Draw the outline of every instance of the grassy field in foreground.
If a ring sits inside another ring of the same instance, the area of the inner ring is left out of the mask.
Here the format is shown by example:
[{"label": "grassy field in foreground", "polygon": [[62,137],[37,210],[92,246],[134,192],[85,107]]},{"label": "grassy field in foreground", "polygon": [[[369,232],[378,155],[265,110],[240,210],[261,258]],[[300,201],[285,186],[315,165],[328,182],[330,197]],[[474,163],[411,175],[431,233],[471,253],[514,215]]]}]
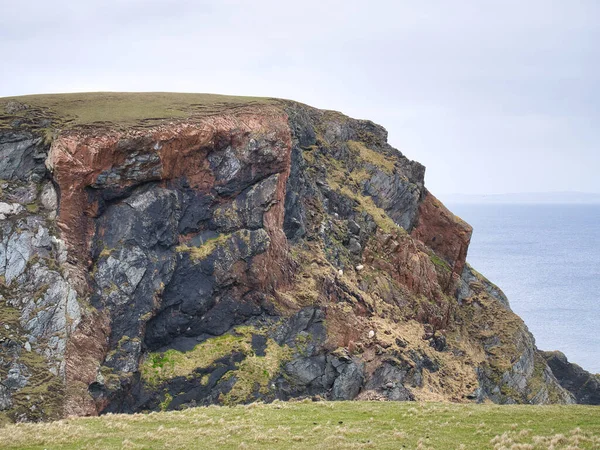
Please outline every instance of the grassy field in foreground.
[{"label": "grassy field in foreground", "polygon": [[277,402],[268,405],[254,404],[246,406],[193,408],[184,411],[129,415],[106,415],[99,418],[77,418],[44,424],[17,424],[0,428],[0,449],[139,449],[260,448],[264,449],[291,448],[464,449],[600,449],[600,407],[576,406],[515,406],[377,402],[304,402],[290,403]]}]

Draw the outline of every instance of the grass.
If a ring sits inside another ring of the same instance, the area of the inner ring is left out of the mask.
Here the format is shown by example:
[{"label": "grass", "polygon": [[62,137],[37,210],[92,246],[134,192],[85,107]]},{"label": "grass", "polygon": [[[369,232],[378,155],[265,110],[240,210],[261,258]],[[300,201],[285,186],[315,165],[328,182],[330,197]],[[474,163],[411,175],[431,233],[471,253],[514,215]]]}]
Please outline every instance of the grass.
[{"label": "grass", "polygon": [[[252,350],[250,342],[251,334],[229,334],[212,338],[196,346],[188,352],[181,352],[173,349],[162,353],[150,353],[139,369],[146,384],[156,385],[178,376],[190,376],[196,368],[208,367],[218,359],[235,352],[249,354]],[[236,331],[240,332],[239,327]]]},{"label": "grass", "polygon": [[286,346],[280,347],[274,340],[269,338],[267,341],[267,345],[264,356],[259,356],[252,354],[238,364],[237,369],[229,374],[236,377],[236,382],[231,390],[222,397],[221,401],[227,405],[232,405],[250,400],[254,391],[258,387],[259,393],[266,394],[270,391],[269,382],[279,373],[281,365],[291,357],[291,350]]},{"label": "grass", "polygon": [[379,228],[380,228],[386,233],[402,233],[403,235],[404,230],[392,220],[382,208],[378,207],[370,196],[362,195],[351,189],[345,186],[337,185],[339,192],[349,198],[355,200],[358,204],[356,209],[360,212],[365,212],[371,216]]},{"label": "grass", "polygon": [[347,145],[351,151],[359,155],[360,159],[377,166],[390,176],[394,172],[395,164],[394,158],[385,155],[379,152],[377,152],[366,147],[362,142],[354,141],[348,141]]},{"label": "grass", "polygon": [[259,392],[265,394],[269,392],[269,383],[279,371],[281,364],[291,356],[291,350],[286,346],[280,346],[272,339],[267,339],[267,344],[264,356],[259,356],[254,353],[251,342],[253,334],[263,334],[260,330],[250,327],[241,327],[235,328],[235,333],[211,338],[197,345],[191,350],[187,352],[182,352],[172,349],[162,353],[150,353],[140,367],[142,378],[148,386],[155,387],[178,376],[194,377],[196,369],[209,367],[219,359],[236,352],[246,356],[244,360],[237,364],[235,369],[227,373],[224,377],[235,377],[235,383],[230,391],[220,399],[222,403],[230,405],[251,400],[253,392],[258,388]]},{"label": "grass", "polygon": [[32,203],[27,205],[26,206],[27,211],[34,214],[39,212],[39,207],[36,203]]},{"label": "grass", "polygon": [[197,247],[191,247],[184,244],[176,247],[176,251],[180,253],[183,252],[188,252],[190,256],[193,261],[201,261],[203,260],[215,251],[216,248],[223,245],[228,241],[232,234],[222,234],[214,238],[209,239],[201,245]]},{"label": "grass", "polygon": [[[303,157],[311,167],[318,163],[323,164],[327,169],[327,181],[331,188],[343,195],[355,201],[357,205],[355,209],[359,212],[369,214],[380,228],[387,233],[399,233],[404,234],[405,230],[395,223],[382,208],[378,207],[370,195],[363,195],[364,185],[374,174],[362,167],[349,171],[347,166],[340,161],[321,151],[316,146],[303,152]],[[395,169],[395,159],[368,148],[362,143],[357,141],[348,141],[347,145],[352,155],[356,160],[370,163],[388,175],[392,174]]]},{"label": "grass", "polygon": [[447,272],[451,272],[451,268],[447,262],[441,258],[434,254],[430,254],[430,259],[435,266]]},{"label": "grass", "polygon": [[146,415],[108,415],[97,418],[75,418],[51,423],[10,425],[0,429],[0,447],[4,449],[148,449],[227,448],[291,449],[298,448],[457,449],[591,449],[600,447],[600,408],[581,406],[528,406],[466,405],[430,403],[358,402],[309,402],[287,403],[277,402],[269,405],[253,404],[247,406],[194,408],[183,411],[154,413]]},{"label": "grass", "polygon": [[[9,125],[16,118],[23,117],[52,118],[55,126],[62,128],[69,128],[75,126],[97,124],[108,124],[126,126],[142,125],[165,119],[180,119],[196,115],[209,114],[246,105],[275,103],[272,99],[265,98],[217,95],[213,94],[171,93],[158,92],[146,93],[133,93],[95,92],[89,93],[55,94],[32,95],[0,98],[0,127]],[[30,108],[10,113],[6,112],[6,106],[15,102],[27,105]]]},{"label": "grass", "polygon": [[365,171],[360,169],[352,172],[346,172],[340,162],[331,158],[324,158],[328,167],[327,180],[330,187],[343,195],[357,202],[356,210],[359,212],[364,212],[370,215],[378,226],[386,233],[402,232],[402,228],[392,220],[382,208],[378,207],[370,196],[361,194],[363,188],[362,183],[370,178],[369,174]]}]

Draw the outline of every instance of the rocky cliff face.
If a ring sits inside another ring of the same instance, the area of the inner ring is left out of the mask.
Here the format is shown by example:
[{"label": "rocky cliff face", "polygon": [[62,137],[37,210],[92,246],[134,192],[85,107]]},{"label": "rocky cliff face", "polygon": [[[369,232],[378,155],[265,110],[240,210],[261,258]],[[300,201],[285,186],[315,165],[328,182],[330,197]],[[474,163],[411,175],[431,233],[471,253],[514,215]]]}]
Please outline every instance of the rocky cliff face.
[{"label": "rocky cliff face", "polygon": [[600,405],[600,374],[592,374],[575,364],[569,362],[564,354],[558,351],[551,352],[542,352],[542,354],[561,386],[573,394],[577,403],[583,404]]},{"label": "rocky cliff face", "polygon": [[564,382],[561,387],[522,321],[512,312],[503,292],[465,263],[472,228],[445,208],[424,186],[424,168],[388,145],[386,131],[379,125],[281,100],[217,102],[201,113],[192,108],[185,117],[130,124],[75,124],[56,112],[61,100],[40,106],[38,98],[5,101],[4,128],[0,130],[0,412],[7,420],[43,420],[62,416],[182,408],[197,405],[318,396],[327,399],[491,401],[502,403],[572,403],[575,399]]}]

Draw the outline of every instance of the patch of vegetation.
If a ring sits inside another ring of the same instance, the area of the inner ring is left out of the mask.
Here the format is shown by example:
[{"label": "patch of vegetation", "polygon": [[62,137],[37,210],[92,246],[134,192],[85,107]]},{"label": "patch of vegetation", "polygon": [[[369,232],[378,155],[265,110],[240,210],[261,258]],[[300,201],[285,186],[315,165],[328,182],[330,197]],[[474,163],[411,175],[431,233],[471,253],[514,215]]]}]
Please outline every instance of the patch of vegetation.
[{"label": "patch of vegetation", "polygon": [[536,352],[534,359],[534,372],[528,383],[529,393],[528,398],[529,400],[537,396],[542,390],[546,389],[548,394],[549,401],[552,403],[558,403],[563,398],[557,386],[548,382],[545,375],[546,363],[542,356]]},{"label": "patch of vegetation", "polygon": [[228,334],[212,338],[195,346],[193,350],[182,352],[175,350],[169,350],[163,353],[150,353],[140,367],[142,378],[147,385],[156,386],[163,382],[178,376],[190,376],[198,368],[204,368],[209,366],[217,360],[234,352],[240,352],[244,354],[252,353],[251,339],[252,331],[243,327],[237,327],[234,334]]},{"label": "patch of vegetation", "polygon": [[308,164],[310,166],[314,166],[316,160],[314,152],[317,147],[316,146],[312,146],[303,150],[302,155],[304,159]]},{"label": "patch of vegetation", "polygon": [[202,244],[201,246],[197,247],[191,247],[187,245],[181,245],[176,247],[176,252],[188,252],[192,260],[197,262],[203,260],[215,251],[216,248],[223,245],[228,241],[232,234],[222,234],[214,238],[209,239]]},{"label": "patch of vegetation", "polygon": [[479,450],[497,448],[530,449],[535,450],[576,448],[591,449],[600,447],[600,409],[586,406],[515,406],[398,402],[276,402],[272,404],[256,404],[232,407],[206,407],[141,415],[109,415],[68,419],[51,423],[10,425],[0,429],[0,447],[7,449],[146,448],[188,449],[193,448],[237,448],[289,449],[302,448],[366,448],[389,449],[410,448]]},{"label": "patch of vegetation", "polygon": [[[265,98],[186,93],[163,93],[157,92],[139,93],[92,92],[92,93],[50,94],[0,98],[0,127],[8,127],[15,119],[50,119],[55,127],[64,129],[84,125],[136,126],[148,125],[167,119],[183,119],[188,117],[218,113],[248,105],[275,104],[276,100]],[[45,140],[51,139],[53,131],[47,127],[43,130]],[[15,108],[10,105],[22,104],[24,108]]]},{"label": "patch of vegetation", "polygon": [[112,253],[112,252],[116,250],[117,249],[109,249],[108,247],[104,246],[99,255],[99,258],[108,258]]},{"label": "patch of vegetation", "polygon": [[[13,420],[25,417],[32,421],[56,419],[61,414],[63,393],[63,384],[60,378],[49,371],[46,359],[35,351],[27,351],[22,349],[19,355],[19,362],[25,366],[29,376],[27,385],[11,394],[13,404],[10,410],[4,413],[0,413],[0,416],[4,414],[4,418],[0,417],[0,423],[8,419]],[[19,322],[19,311],[15,308],[6,304],[6,300],[2,299],[0,303],[0,340],[15,340],[24,342],[24,338],[20,337],[24,335]],[[6,378],[8,366],[0,367],[0,380]]]},{"label": "patch of vegetation", "polygon": [[[332,189],[353,200],[357,203],[356,210],[370,215],[378,226],[386,233],[401,232],[405,231],[392,220],[382,208],[378,207],[370,196],[362,194],[364,188],[363,185],[371,176],[365,169],[356,169],[349,172],[340,161],[319,153],[318,157],[323,164],[327,167],[327,180]],[[377,153],[380,156],[384,156]]]},{"label": "patch of vegetation", "polygon": [[290,359],[292,353],[288,346],[279,346],[274,340],[269,338],[267,341],[267,345],[264,356],[259,356],[252,354],[239,363],[236,370],[229,372],[228,377],[235,377],[236,382],[231,390],[220,399],[225,405],[233,405],[251,400],[253,393],[257,390],[262,394],[267,394],[270,390],[269,383],[278,373],[282,363]]},{"label": "patch of vegetation", "polygon": [[25,206],[28,212],[36,214],[39,210],[39,205],[35,203],[32,203]]},{"label": "patch of vegetation", "polygon": [[451,272],[451,268],[449,264],[444,260],[438,256],[432,253],[431,255],[430,253],[430,259],[433,264],[438,268],[442,269],[444,271]]},{"label": "patch of vegetation", "polygon": [[395,162],[394,158],[390,157],[371,149],[367,148],[362,142],[354,141],[348,141],[347,144],[352,153],[358,154],[360,159],[376,166],[389,175],[393,174],[395,167]]},{"label": "patch of vegetation", "polygon": [[12,395],[13,406],[9,413],[15,418],[25,416],[31,421],[44,420],[52,420],[58,418],[62,412],[62,407],[64,387],[62,380],[48,370],[47,363],[43,356],[33,351],[23,353],[20,358],[21,363],[25,364],[31,373],[30,377],[27,385]]},{"label": "patch of vegetation", "polygon": [[338,169],[332,166],[328,174],[328,182],[331,187],[343,195],[353,200],[357,203],[356,210],[360,212],[364,212],[370,215],[378,226],[386,233],[399,232],[401,227],[392,220],[383,209],[378,207],[370,196],[360,194],[362,187],[360,183],[363,179],[361,175],[364,175],[365,171],[360,171],[356,174],[351,174],[347,177]]},{"label": "patch of vegetation", "polygon": [[[263,332],[251,327],[237,327],[232,334],[215,337],[197,345],[193,350],[186,352],[171,350],[161,353],[150,353],[140,367],[140,371],[144,382],[150,386],[156,387],[162,383],[179,376],[193,377],[196,369],[209,367],[216,361],[233,353],[242,353],[247,357],[237,364],[235,369],[226,374],[224,378],[236,378],[232,389],[220,398],[223,403],[230,405],[251,400],[255,390],[265,395],[270,390],[269,383],[277,374],[282,363],[290,358],[292,353],[291,349],[286,346],[280,346],[272,339],[268,338],[264,356],[255,355],[252,346],[252,336]],[[208,379],[205,373],[202,377],[202,383],[206,384]]]},{"label": "patch of vegetation", "polygon": [[343,187],[339,190],[342,194],[356,201],[358,204],[357,210],[369,214],[373,219],[379,228],[381,228],[385,233],[404,232],[403,228],[402,228],[391,219],[383,209],[378,207],[370,196],[361,195],[356,192],[351,190],[347,187]]},{"label": "patch of vegetation", "polygon": [[172,395],[167,392],[166,391],[165,396],[163,402],[161,402],[159,406],[161,411],[166,411],[173,399]]}]

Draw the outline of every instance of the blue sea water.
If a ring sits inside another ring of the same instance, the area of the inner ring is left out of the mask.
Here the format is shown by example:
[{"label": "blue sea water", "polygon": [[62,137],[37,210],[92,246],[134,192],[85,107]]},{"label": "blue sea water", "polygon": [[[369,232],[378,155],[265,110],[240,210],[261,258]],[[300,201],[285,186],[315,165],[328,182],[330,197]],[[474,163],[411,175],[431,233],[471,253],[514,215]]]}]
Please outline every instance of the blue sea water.
[{"label": "blue sea water", "polygon": [[512,308],[525,322],[535,337],[538,348],[545,350],[559,350],[565,353],[569,360],[594,373],[600,373],[600,205],[584,205],[466,204],[448,204],[449,209],[472,225],[474,231],[467,259],[472,266],[500,287],[508,297]]}]

